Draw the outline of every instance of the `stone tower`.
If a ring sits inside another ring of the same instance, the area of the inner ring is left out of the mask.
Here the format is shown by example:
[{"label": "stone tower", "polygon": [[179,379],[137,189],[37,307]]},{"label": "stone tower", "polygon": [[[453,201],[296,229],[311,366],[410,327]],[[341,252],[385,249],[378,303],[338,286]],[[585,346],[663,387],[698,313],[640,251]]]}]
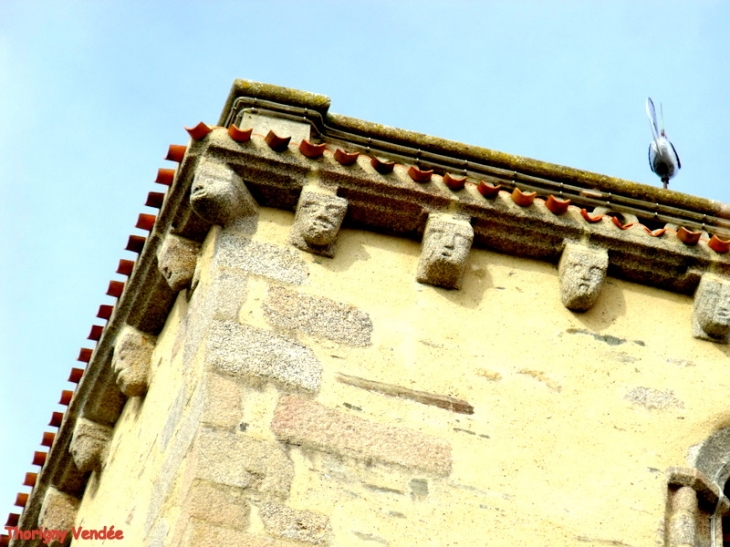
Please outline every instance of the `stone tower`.
[{"label": "stone tower", "polygon": [[157,181],[170,186],[166,193],[149,194],[160,215],[139,217],[150,236],[129,240],[139,259],[119,266],[129,280],[112,286],[118,299],[93,350],[81,350],[86,368],[53,437],[22,512],[9,518],[10,545],[41,545],[41,538],[23,539],[35,530],[73,530],[55,544],[174,546],[514,546],[532,544],[555,546],[722,545],[722,518],[730,507],[723,490],[730,473],[728,334],[730,330],[730,213],[726,205],[669,191],[382,126],[330,113],[327,97],[237,79],[216,128],[202,123],[191,129],[189,145],[169,147],[176,170],[161,170]]}]

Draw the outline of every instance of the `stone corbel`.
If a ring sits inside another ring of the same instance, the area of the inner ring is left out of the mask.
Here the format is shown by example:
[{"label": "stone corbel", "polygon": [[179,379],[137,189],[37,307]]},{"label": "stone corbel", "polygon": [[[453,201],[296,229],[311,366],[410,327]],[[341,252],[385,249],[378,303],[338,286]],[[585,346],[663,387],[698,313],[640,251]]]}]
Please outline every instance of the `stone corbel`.
[{"label": "stone corbel", "polygon": [[191,187],[190,204],[197,215],[211,223],[223,226],[228,226],[239,220],[256,215],[258,208],[258,204],[248,190],[240,176],[228,165],[222,162],[203,159],[197,167]]},{"label": "stone corbel", "polygon": [[730,280],[713,274],[704,273],[694,295],[694,302],[692,322],[693,336],[698,339],[727,344],[730,331]]},{"label": "stone corbel", "polygon": [[172,291],[178,292],[191,286],[197,260],[201,245],[197,242],[169,233],[165,237],[157,252],[157,260],[159,270],[165,278]]},{"label": "stone corbel", "polygon": [[148,334],[138,330],[126,324],[118,335],[115,344],[111,364],[116,380],[117,385],[122,392],[129,397],[141,396],[146,393],[149,385],[149,372],[152,355],[156,342],[156,338]]},{"label": "stone corbel", "polygon": [[334,257],[336,239],[347,210],[348,203],[346,199],[337,196],[330,191],[314,186],[305,186],[302,191],[297,205],[295,217],[290,233],[290,243],[301,250],[328,257]]},{"label": "stone corbel", "polygon": [[447,213],[430,213],[425,229],[422,244],[422,248],[417,271],[417,281],[423,283],[450,289],[459,289],[460,287],[474,236],[474,231],[467,216]]},{"label": "stone corbel", "polygon": [[45,543],[50,547],[60,547],[69,545],[72,538],[71,529],[74,525],[78,509],[81,501],[75,497],[60,491],[50,485],[46,491],[41,507],[38,520],[39,526],[47,530],[62,532],[67,532],[62,538],[56,537]]},{"label": "stone corbel", "polygon": [[100,471],[106,459],[108,451],[109,444],[111,440],[112,431],[111,427],[102,425],[84,418],[79,418],[76,423],[69,448],[69,450],[78,469],[84,473],[90,471]]},{"label": "stone corbel", "polygon": [[572,242],[566,242],[558,267],[559,274],[561,299],[564,306],[573,311],[587,311],[593,306],[597,299],[603,286],[606,277],[609,260],[607,250]]}]

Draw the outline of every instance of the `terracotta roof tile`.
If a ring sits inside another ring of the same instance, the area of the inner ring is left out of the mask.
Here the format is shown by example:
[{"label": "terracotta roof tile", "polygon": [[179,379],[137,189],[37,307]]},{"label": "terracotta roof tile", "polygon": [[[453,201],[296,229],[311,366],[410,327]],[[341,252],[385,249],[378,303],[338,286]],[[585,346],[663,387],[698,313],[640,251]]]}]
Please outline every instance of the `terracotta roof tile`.
[{"label": "terracotta roof tile", "polygon": [[83,375],[84,371],[84,369],[76,368],[72,368],[69,376],[68,381],[72,383],[79,383]]},{"label": "terracotta roof tile", "polygon": [[48,425],[54,427],[60,427],[61,424],[63,419],[64,414],[59,412],[52,412],[52,417]]},{"label": "terracotta roof tile", "polygon": [[108,288],[106,294],[113,297],[118,298],[122,295],[125,286],[124,282],[114,280],[110,280]]},{"label": "terracotta roof tile", "polygon": [[291,140],[291,136],[287,137],[281,137],[276,134],[273,130],[270,130],[266,136],[265,141],[270,148],[276,152],[282,152],[288,149],[288,146]]},{"label": "terracotta roof tile", "polygon": [[125,250],[131,251],[138,254],[141,253],[142,250],[146,241],[145,237],[134,235],[130,235]]},{"label": "terracotta roof tile", "polygon": [[236,126],[232,124],[228,129],[228,133],[231,138],[235,141],[241,143],[249,141],[253,132],[253,128],[242,130]]},{"label": "terracotta roof tile", "polygon": [[58,404],[65,406],[69,405],[73,397],[74,392],[70,390],[63,390]]},{"label": "terracotta roof tile", "polygon": [[100,305],[99,309],[97,313],[97,317],[103,319],[108,320],[111,316],[113,312],[114,307],[110,305]]},{"label": "terracotta roof tile", "polygon": [[202,121],[192,128],[185,127],[185,129],[189,134],[193,140],[197,141],[202,139],[212,131],[212,127],[209,126]]},{"label": "terracotta roof tile", "polygon": [[161,208],[164,202],[165,194],[157,192],[149,192],[148,195],[147,200],[145,203],[146,206],[159,209]]},{"label": "terracotta roof tile", "polygon": [[55,438],[55,433],[49,432],[44,432],[43,435],[41,443],[42,446],[51,447]]},{"label": "terracotta roof tile", "polygon": [[183,159],[188,148],[184,145],[177,145],[171,144],[168,149],[168,153],[164,159],[175,162],[180,163]]},{"label": "terracotta roof tile", "polygon": [[90,332],[87,338],[90,340],[95,341],[99,341],[101,337],[103,330],[103,326],[96,325],[92,325]]},{"label": "terracotta roof tile", "polygon": [[157,177],[155,180],[155,182],[163,185],[170,186],[172,185],[176,173],[176,169],[170,169],[160,168],[158,170]]},{"label": "terracotta roof tile", "polygon": [[37,479],[38,475],[37,473],[33,473],[27,472],[29,473],[26,473],[23,485],[32,487],[35,486]]},{"label": "terracotta roof tile", "polygon": [[[130,260],[121,259],[117,268],[116,273],[127,276],[131,275],[134,267],[135,262]],[[128,245],[129,247],[129,242]]]}]

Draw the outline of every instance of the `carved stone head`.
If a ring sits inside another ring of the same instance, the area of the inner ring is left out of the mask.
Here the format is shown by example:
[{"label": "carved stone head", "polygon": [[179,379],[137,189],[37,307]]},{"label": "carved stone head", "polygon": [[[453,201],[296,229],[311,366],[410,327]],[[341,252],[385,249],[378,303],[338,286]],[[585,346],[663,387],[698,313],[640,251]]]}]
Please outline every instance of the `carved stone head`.
[{"label": "carved stone head", "polygon": [[591,308],[597,299],[605,280],[608,266],[608,252],[604,249],[594,248],[575,243],[567,243],[563,251],[559,265],[559,271],[561,299],[565,307],[573,311],[585,311]]},{"label": "carved stone head", "polygon": [[431,213],[427,222],[422,243],[422,249],[418,265],[417,278],[419,282],[452,289],[460,288],[462,279],[470,249],[474,238],[474,231],[467,218],[459,215],[440,213]]},{"label": "carved stone head", "polygon": [[257,210],[257,204],[246,187],[242,179],[226,164],[213,161],[203,161],[197,168],[191,188],[191,205],[196,214],[213,224],[224,226],[229,225],[236,220],[254,215]]},{"label": "carved stone head", "polygon": [[290,235],[290,242],[299,248],[313,253],[331,257],[334,253],[334,244],[347,210],[347,200],[331,194],[305,188],[301,193],[297,207],[295,218]]},{"label": "carved stone head", "polygon": [[694,298],[693,323],[693,335],[697,338],[723,343],[727,343],[727,336],[730,331],[730,280],[711,274],[704,274],[696,291]]},{"label": "carved stone head", "polygon": [[168,233],[158,251],[157,255],[158,267],[170,287],[174,292],[178,292],[183,289],[189,287],[194,274],[198,253],[201,245],[196,242]]},{"label": "carved stone head", "polygon": [[126,324],[118,335],[115,343],[111,366],[116,377],[116,382],[121,391],[129,397],[141,396],[147,393],[150,364],[156,341],[154,337],[138,330]]},{"label": "carved stone head", "polygon": [[78,418],[74,430],[69,447],[69,451],[74,460],[77,468],[83,473],[89,471],[100,470],[106,458],[108,448],[112,433],[112,428],[97,423],[84,418]]}]

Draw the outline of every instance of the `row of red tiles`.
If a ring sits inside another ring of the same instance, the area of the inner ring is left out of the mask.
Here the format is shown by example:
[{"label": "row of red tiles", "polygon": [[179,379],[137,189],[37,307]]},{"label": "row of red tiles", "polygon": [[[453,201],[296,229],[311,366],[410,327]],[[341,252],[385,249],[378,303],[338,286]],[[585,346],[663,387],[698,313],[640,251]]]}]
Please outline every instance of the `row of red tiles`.
[{"label": "row of red tiles", "polygon": [[[131,234],[125,249],[138,254],[142,251],[147,238]],[[149,214],[140,214],[135,227],[150,232],[154,226],[157,216]],[[157,209],[161,208],[166,193],[150,192],[145,205]],[[106,294],[118,299],[122,294],[125,286],[125,282],[112,280],[109,284]],[[178,145],[171,145],[166,159],[181,162],[187,147]],[[129,277],[132,272],[136,262],[121,258],[116,273]],[[101,305],[97,313],[97,317],[106,320],[111,317],[114,307],[110,305]],[[32,461],[32,465],[42,467],[45,463],[48,452],[35,451]],[[99,341],[103,332],[104,327],[100,325],[93,325],[87,339],[94,341]],[[67,381],[78,384],[84,373],[84,369],[73,367]],[[88,363],[91,359],[94,350],[88,348],[82,348],[77,358],[79,362]],[[54,441],[56,434],[51,432],[44,432],[40,445],[50,449]],[[65,415],[61,412],[53,412],[48,426],[59,428]],[[63,390],[59,401],[59,405],[68,406],[74,394],[74,390]],[[14,505],[23,509],[27,504],[30,494],[18,492]],[[25,486],[34,487],[38,478],[38,473],[28,472],[22,484]],[[20,518],[20,513],[9,513],[5,526],[17,526]],[[175,170],[160,169],[160,173],[172,171],[172,176],[156,182],[170,186],[174,178]],[[8,545],[9,537],[3,534],[0,538],[0,547]]]},{"label": "row of red tiles", "polygon": [[[666,229],[652,230],[645,226],[641,225],[652,237],[662,237],[666,232],[675,233],[679,240],[686,245],[696,245],[702,238],[702,232],[680,227],[675,231]],[[304,138],[299,144],[298,149],[307,158],[316,159],[322,156],[327,149],[327,143],[313,144]],[[542,202],[553,214],[562,215],[568,210],[570,200],[550,195]],[[271,130],[264,138],[269,147],[276,152],[282,152],[288,149],[292,137],[280,137]],[[521,207],[528,207],[534,203],[537,193],[523,191],[516,187],[511,194],[512,200]],[[417,183],[426,183],[431,181],[434,170],[423,170],[412,164],[408,169],[408,176]],[[503,190],[500,185],[495,186],[480,180],[475,186],[481,195],[488,199],[493,199]],[[349,153],[338,147],[333,153],[334,159],[343,166],[353,165],[359,156],[359,152]],[[467,183],[467,177],[458,177],[447,172],[442,178],[443,183],[453,191],[462,190]],[[730,240],[724,240],[715,235],[705,241],[713,251],[722,254],[730,251]],[[374,169],[385,176],[393,171],[396,163],[372,156],[370,162]],[[237,142],[245,142],[250,141],[253,129],[242,130],[233,125],[228,128],[228,135]],[[201,121],[196,127],[186,129],[194,140],[200,140],[214,129]],[[180,145],[171,145],[166,159],[181,162],[187,147]],[[157,183],[170,184],[175,176],[175,171],[162,169],[158,173]],[[592,215],[585,209],[581,209],[581,215],[588,223],[600,222],[604,215]],[[635,223],[624,224],[615,216],[609,215],[612,221],[618,228],[623,230],[633,227]]]}]

